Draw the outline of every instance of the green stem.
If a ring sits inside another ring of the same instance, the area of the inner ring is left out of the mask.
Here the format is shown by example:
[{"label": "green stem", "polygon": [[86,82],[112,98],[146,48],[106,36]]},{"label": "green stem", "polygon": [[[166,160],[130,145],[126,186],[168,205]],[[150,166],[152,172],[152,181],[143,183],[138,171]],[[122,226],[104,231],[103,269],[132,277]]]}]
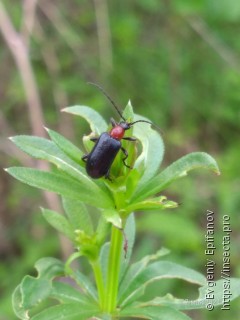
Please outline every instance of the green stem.
[{"label": "green stem", "polygon": [[99,262],[99,260],[96,260],[98,261],[92,263],[92,266],[94,274],[97,287],[99,299],[99,304],[101,308],[102,309],[103,309],[104,299],[104,295],[105,293],[103,281],[101,268]]},{"label": "green stem", "polygon": [[113,226],[112,225],[112,230],[110,246],[110,251],[108,263],[108,274],[106,291],[104,309],[107,312],[111,313],[115,310],[117,302],[118,287],[119,281],[120,263],[122,247],[122,231]]}]

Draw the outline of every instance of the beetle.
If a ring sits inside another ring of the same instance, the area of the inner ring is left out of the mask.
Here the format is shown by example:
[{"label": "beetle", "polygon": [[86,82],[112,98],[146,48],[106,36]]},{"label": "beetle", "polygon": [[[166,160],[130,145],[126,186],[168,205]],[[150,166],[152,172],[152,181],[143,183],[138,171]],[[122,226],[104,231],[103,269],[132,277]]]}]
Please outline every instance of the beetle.
[{"label": "beetle", "polygon": [[99,138],[90,138],[91,141],[96,142],[91,152],[83,156],[82,160],[86,162],[86,169],[87,173],[91,178],[96,179],[104,177],[109,179],[110,169],[115,158],[120,150],[123,152],[124,156],[122,159],[123,163],[127,168],[131,169],[133,168],[126,163],[126,159],[128,158],[128,154],[127,150],[122,147],[121,140],[136,141],[136,138],[124,136],[126,130],[128,130],[135,124],[141,122],[152,124],[150,121],[144,120],[138,120],[133,122],[129,122],[125,119],[117,106],[114,102],[100,86],[94,83],[88,83],[95,86],[96,86],[108,99],[112,104],[123,121],[121,121],[118,123],[113,119],[110,120],[112,125],[112,129],[108,132],[103,132]]}]

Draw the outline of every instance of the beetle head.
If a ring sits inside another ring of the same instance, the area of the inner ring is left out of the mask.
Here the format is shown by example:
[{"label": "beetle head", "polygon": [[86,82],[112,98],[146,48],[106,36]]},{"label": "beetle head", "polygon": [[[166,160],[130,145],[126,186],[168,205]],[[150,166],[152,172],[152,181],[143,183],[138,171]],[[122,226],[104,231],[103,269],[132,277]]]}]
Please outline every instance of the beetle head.
[{"label": "beetle head", "polygon": [[125,121],[121,121],[119,124],[119,126],[121,126],[124,130],[125,131],[131,128],[131,124]]}]

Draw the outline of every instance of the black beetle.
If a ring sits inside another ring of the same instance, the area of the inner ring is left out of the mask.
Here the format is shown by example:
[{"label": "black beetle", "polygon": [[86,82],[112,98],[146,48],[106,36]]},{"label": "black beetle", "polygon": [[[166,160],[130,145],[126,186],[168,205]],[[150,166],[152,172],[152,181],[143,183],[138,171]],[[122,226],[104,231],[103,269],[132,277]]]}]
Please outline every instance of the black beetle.
[{"label": "black beetle", "polygon": [[136,141],[136,139],[132,137],[124,137],[125,131],[131,128],[132,125],[139,122],[145,122],[151,124],[153,124],[146,120],[138,120],[134,122],[128,122],[123,116],[114,102],[106,93],[101,87],[93,83],[89,83],[94,85],[100,89],[103,93],[109,100],[115,108],[120,116],[124,120],[117,123],[112,119],[111,120],[112,128],[109,132],[105,132],[101,134],[99,138],[91,138],[91,141],[95,142],[95,146],[89,154],[83,156],[82,160],[86,162],[86,170],[89,176],[95,179],[103,177],[109,178],[109,174],[111,166],[120,148],[124,154],[124,156],[122,160],[124,165],[129,168],[132,168],[125,162],[128,156],[128,152],[122,147],[121,140],[122,139],[130,141]]}]

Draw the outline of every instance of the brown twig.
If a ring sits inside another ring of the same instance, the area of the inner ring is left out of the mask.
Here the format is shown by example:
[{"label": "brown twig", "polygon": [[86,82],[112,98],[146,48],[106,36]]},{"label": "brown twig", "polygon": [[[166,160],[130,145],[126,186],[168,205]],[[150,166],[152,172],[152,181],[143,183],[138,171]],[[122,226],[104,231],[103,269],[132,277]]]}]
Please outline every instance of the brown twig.
[{"label": "brown twig", "polygon": [[37,4],[38,0],[24,0],[23,3],[23,16],[22,21],[21,32],[22,38],[24,42],[26,47],[29,48],[29,43],[31,35],[33,31],[35,20]]},{"label": "brown twig", "polygon": [[18,68],[22,81],[27,102],[29,119],[31,125],[32,131],[34,135],[43,136],[46,134],[43,128],[44,118],[43,120],[42,108],[39,94],[37,88],[35,77],[32,68],[29,58],[27,48],[21,36],[14,28],[2,2],[0,0],[0,30],[10,50]]}]

